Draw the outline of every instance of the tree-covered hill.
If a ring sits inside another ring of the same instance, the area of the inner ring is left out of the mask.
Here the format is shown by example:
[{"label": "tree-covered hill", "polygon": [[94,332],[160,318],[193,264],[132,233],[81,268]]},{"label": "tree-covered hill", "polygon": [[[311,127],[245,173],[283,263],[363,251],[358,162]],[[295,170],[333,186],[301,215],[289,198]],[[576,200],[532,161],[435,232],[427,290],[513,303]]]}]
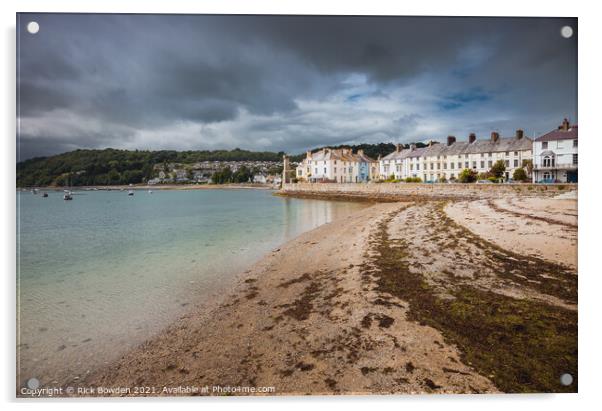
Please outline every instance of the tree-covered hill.
[{"label": "tree-covered hill", "polygon": [[205,161],[281,161],[284,153],[266,152],[255,152],[238,149],[231,150],[201,151],[151,151],[105,149],[101,150],[77,150],[48,157],[32,158],[17,164],[17,186],[22,187],[32,186],[63,185],[79,186],[84,185],[136,184],[153,177],[153,168],[155,164],[174,163],[190,164]]}]

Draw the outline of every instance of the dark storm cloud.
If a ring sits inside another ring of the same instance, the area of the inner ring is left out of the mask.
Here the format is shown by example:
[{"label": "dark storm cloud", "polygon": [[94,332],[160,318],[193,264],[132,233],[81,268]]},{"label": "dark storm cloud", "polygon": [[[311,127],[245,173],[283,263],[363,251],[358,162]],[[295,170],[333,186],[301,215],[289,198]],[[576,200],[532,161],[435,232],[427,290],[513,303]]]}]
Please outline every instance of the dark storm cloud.
[{"label": "dark storm cloud", "polygon": [[[167,148],[184,149],[225,147],[295,151],[318,145],[365,141],[403,141],[437,138],[453,133],[487,133],[494,127],[510,133],[516,126],[541,132],[553,127],[564,115],[576,119],[576,39],[562,39],[559,28],[568,24],[577,29],[574,19],[521,19],[257,16],[205,16],[20,14],[18,70],[21,159],[81,147]],[[40,33],[31,36],[24,27],[31,19],[40,22]]]}]

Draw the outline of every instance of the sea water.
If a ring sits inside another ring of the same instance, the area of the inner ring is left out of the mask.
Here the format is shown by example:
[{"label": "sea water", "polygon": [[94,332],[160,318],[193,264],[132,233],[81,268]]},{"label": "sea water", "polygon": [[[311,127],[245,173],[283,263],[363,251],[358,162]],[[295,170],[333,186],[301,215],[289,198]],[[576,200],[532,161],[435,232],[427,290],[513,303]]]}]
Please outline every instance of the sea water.
[{"label": "sea water", "polygon": [[204,190],[156,190],[152,193],[138,189],[132,197],[124,191],[75,191],[72,202],[63,200],[62,192],[50,191],[47,198],[27,192],[17,193],[17,267],[17,347],[19,383],[35,377],[43,384],[56,384],[74,378],[82,378],[96,368],[116,360],[119,356],[167,326],[192,307],[231,286],[236,276],[272,249],[301,233],[365,206],[354,203],[275,197],[270,190],[241,189],[237,190],[208,189]]}]

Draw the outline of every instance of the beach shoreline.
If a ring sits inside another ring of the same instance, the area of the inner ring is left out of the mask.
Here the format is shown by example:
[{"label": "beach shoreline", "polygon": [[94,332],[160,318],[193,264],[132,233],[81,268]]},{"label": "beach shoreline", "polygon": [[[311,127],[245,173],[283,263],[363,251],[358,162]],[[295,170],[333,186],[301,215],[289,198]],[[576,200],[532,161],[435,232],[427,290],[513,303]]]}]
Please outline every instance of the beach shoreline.
[{"label": "beach shoreline", "polygon": [[250,189],[273,190],[277,190],[279,187],[269,184],[250,183],[248,184],[162,184],[150,185],[146,184],[132,185],[113,185],[91,186],[81,186],[63,187],[53,186],[17,187],[17,191],[29,191],[34,189],[44,191],[52,191],[61,192],[67,189],[74,191],[109,191],[142,190],[198,190],[221,189]]},{"label": "beach shoreline", "polygon": [[[476,393],[494,392],[573,392],[577,387],[555,387],[544,381],[517,391],[516,375],[497,375],[479,355],[478,341],[462,334],[469,325],[453,329],[445,326],[454,310],[442,309],[449,299],[465,299],[468,294],[475,306],[495,304],[514,310],[528,309],[547,319],[546,326],[553,330],[563,322],[576,323],[576,264],[559,265],[532,255],[507,251],[493,238],[484,239],[474,233],[474,227],[459,219],[449,208],[464,204],[440,199],[436,201],[380,202],[304,233],[275,249],[251,267],[237,275],[230,292],[221,294],[210,304],[195,308],[158,334],[107,367],[97,370],[81,381],[69,381],[74,386],[148,386],[158,390],[143,395],[223,395],[219,392],[175,392],[173,387],[275,387],[273,392],[237,392],[242,395],[360,394]],[[428,293],[419,299],[411,292],[412,282],[400,289],[395,285],[414,277]],[[493,231],[497,225],[527,218],[509,212],[489,213],[490,217],[503,213],[504,220],[490,222]],[[509,261],[519,261],[512,269],[521,271],[509,279],[499,275],[500,268]],[[433,303],[442,318],[433,317],[420,310],[424,300]],[[490,317],[491,326],[505,329],[508,318],[497,314]],[[576,359],[568,352],[569,363],[558,364],[576,373]],[[495,361],[511,361],[502,348],[494,352]],[[561,271],[547,284],[538,282],[540,278],[550,276],[550,271]],[[549,356],[553,350],[544,346],[532,361],[540,361],[538,355]],[[575,200],[562,200],[560,208],[573,207]],[[522,347],[524,357],[533,356],[532,347]],[[519,267],[534,264],[542,267],[536,269]],[[140,395],[129,392],[102,395]],[[399,272],[406,272],[408,277],[397,277]],[[482,250],[474,255],[475,244]],[[572,340],[558,342],[569,346]]]}]

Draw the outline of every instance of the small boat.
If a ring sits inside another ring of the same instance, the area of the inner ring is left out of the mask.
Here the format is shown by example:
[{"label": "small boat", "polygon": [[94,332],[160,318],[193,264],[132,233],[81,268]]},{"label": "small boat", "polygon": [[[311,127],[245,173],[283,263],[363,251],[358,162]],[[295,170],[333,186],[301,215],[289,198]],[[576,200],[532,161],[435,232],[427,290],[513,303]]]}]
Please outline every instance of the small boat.
[{"label": "small boat", "polygon": [[128,196],[133,196],[134,195],[134,191],[132,190],[128,190]]},{"label": "small boat", "polygon": [[63,195],[64,200],[73,200],[72,192],[68,190],[64,190],[64,197]]},{"label": "small boat", "polygon": [[43,198],[47,198],[48,197],[48,193],[44,192],[42,196]]},{"label": "small boat", "polygon": [[149,194],[153,194],[153,191],[152,190],[148,190],[148,191]]},{"label": "small boat", "polygon": [[38,193],[38,189],[34,189],[36,188],[32,189],[32,194],[37,195]]}]

